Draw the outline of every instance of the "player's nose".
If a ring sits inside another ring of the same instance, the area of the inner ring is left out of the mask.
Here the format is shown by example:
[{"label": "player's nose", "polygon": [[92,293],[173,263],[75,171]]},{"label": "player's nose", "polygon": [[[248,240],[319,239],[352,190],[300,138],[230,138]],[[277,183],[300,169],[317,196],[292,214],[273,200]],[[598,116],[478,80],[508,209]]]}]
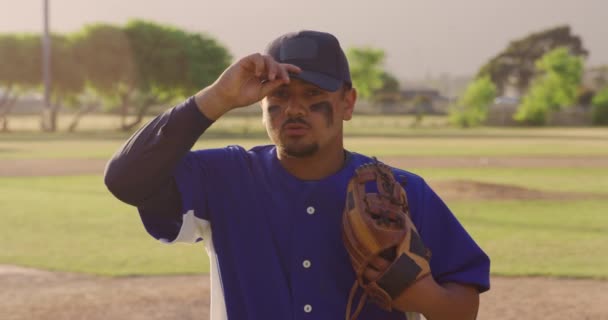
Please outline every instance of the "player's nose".
[{"label": "player's nose", "polygon": [[302,103],[303,102],[295,97],[291,97],[287,102],[287,105],[285,110],[286,114],[289,118],[296,118],[301,117],[305,115],[307,111],[306,106]]}]

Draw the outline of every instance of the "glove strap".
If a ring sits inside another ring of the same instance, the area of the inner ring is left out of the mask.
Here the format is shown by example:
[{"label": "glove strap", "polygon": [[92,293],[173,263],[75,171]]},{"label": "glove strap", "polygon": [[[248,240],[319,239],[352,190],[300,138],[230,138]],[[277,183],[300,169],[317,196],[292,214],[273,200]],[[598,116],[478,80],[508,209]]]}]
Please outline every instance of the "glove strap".
[{"label": "glove strap", "polygon": [[364,292],[361,297],[355,310],[351,318],[351,313],[352,305],[354,298],[356,292],[359,287],[358,283],[359,282],[355,281],[350,291],[347,307],[345,320],[356,320],[365,304],[367,297],[367,293]]}]

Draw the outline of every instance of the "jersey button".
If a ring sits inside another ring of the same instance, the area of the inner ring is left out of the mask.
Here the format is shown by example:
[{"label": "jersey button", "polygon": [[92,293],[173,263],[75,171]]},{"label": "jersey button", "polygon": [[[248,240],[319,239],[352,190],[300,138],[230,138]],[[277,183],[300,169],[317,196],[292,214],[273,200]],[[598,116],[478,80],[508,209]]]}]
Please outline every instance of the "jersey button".
[{"label": "jersey button", "polygon": [[304,260],[302,264],[304,268],[308,268],[307,269],[311,267],[311,261],[307,260]]},{"label": "jersey button", "polygon": [[310,313],[312,310],[312,306],[310,304],[306,304],[304,307],[304,311],[307,313]]},{"label": "jersey button", "polygon": [[307,209],[307,213],[311,215],[315,213],[315,208],[311,206],[310,205]]}]

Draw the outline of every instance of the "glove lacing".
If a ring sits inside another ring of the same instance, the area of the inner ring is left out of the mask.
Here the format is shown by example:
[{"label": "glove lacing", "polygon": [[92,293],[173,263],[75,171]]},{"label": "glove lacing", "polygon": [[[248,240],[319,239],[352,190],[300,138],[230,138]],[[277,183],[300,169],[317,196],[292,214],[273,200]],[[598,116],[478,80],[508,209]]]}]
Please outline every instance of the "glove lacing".
[{"label": "glove lacing", "polygon": [[350,291],[347,307],[345,320],[356,320],[360,313],[363,307],[364,306],[368,296],[366,292],[363,293],[360,299],[354,312],[351,317],[352,304],[356,293],[358,288],[359,288],[358,281],[357,283],[356,279]]}]

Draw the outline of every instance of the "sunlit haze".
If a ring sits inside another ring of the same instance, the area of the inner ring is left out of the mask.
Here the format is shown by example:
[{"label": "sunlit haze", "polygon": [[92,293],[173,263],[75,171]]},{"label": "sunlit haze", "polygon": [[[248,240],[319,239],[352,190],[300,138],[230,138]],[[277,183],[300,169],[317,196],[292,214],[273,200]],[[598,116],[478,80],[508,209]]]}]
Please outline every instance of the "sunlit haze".
[{"label": "sunlit haze", "polygon": [[[489,0],[467,0],[453,1],[437,0],[415,1],[406,0],[348,1],[309,0],[296,2],[271,0],[243,1],[230,0],[216,1],[186,0],[161,1],[141,0],[50,0],[50,25],[53,32],[72,32],[89,23],[102,22],[121,24],[132,18],[140,18],[173,25],[192,31],[208,33],[225,45],[235,57],[262,50],[268,41],[281,33],[303,29],[314,29],[328,31],[337,35],[345,47],[368,45],[384,49],[387,53],[386,68],[403,80],[446,75],[473,75],[482,64],[505,47],[510,41],[534,32],[561,24],[569,24],[574,34],[581,36],[585,46],[591,53],[586,65],[608,64],[607,18],[608,0],[513,0],[509,1]],[[0,0],[0,32],[39,32],[42,28],[42,0]]]}]

